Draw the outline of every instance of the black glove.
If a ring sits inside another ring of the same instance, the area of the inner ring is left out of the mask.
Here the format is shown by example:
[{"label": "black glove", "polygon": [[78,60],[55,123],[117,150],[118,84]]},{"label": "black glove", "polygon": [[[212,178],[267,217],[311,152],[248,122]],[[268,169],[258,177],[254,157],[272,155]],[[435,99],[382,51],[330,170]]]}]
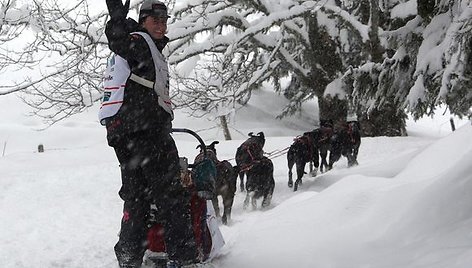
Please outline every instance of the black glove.
[{"label": "black glove", "polygon": [[109,13],[111,20],[122,20],[126,19],[126,16],[129,10],[130,2],[130,0],[126,0],[125,4],[123,6],[122,0],[106,0],[106,2]]}]

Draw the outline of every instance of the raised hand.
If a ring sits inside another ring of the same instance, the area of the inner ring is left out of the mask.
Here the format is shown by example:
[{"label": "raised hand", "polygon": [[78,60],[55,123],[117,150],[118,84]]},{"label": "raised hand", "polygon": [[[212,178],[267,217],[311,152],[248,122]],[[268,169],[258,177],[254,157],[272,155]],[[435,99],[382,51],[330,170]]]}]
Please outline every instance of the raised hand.
[{"label": "raised hand", "polygon": [[122,0],[106,0],[106,2],[110,17],[113,20],[122,20],[126,19],[126,16],[129,10],[130,2],[130,0],[126,0],[125,4],[123,6]]}]

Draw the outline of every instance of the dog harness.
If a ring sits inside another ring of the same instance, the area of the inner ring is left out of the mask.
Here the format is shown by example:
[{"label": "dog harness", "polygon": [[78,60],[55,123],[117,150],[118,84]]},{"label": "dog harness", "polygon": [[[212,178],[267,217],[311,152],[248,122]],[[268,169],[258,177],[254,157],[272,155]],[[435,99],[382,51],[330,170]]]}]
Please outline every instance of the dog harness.
[{"label": "dog harness", "polygon": [[153,60],[155,71],[155,77],[154,82],[141,77],[131,72],[128,62],[120,56],[115,54],[109,59],[104,77],[103,86],[103,96],[101,106],[99,112],[99,119],[101,124],[105,125],[105,119],[113,116],[118,112],[122,105],[124,96],[125,86],[128,79],[133,81],[146,87],[154,90],[158,96],[158,105],[162,107],[166,112],[170,114],[172,119],[174,118],[171,101],[169,95],[169,74],[167,62],[162,54],[157,48],[152,39],[147,33],[141,32],[134,32],[130,34],[139,34],[145,39],[150,49]]}]

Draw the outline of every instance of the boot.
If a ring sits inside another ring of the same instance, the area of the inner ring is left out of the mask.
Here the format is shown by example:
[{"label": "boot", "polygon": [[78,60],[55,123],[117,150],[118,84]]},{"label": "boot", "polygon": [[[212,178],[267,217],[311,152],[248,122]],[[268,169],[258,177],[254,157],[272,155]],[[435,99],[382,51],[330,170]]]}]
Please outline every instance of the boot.
[{"label": "boot", "polygon": [[155,268],[165,268],[167,267],[168,257],[166,253],[160,252],[154,252],[147,250],[145,253],[143,265],[151,266]]}]

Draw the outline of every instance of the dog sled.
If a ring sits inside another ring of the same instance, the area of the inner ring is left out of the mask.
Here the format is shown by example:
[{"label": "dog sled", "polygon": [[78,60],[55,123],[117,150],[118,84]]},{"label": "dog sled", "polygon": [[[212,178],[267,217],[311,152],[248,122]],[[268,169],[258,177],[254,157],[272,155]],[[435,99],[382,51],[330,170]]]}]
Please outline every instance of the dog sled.
[{"label": "dog sled", "polygon": [[[197,163],[193,163],[189,164],[187,157],[180,157],[181,175],[181,180],[184,185],[191,193],[190,205],[193,231],[198,252],[198,258],[203,262],[209,262],[217,255],[225,243],[219,228],[218,223],[211,199],[215,193],[215,185],[216,167],[207,154],[204,142],[198,134],[191,130],[183,128],[173,128],[172,133],[186,133],[195,137],[202,146],[203,150],[203,159]],[[157,211],[155,211],[155,206],[151,206],[151,216],[148,223],[147,244],[148,242],[147,250],[145,254],[144,267],[161,268],[167,267],[167,257],[164,236],[165,231],[162,224],[159,223],[157,217],[153,217]]]}]

